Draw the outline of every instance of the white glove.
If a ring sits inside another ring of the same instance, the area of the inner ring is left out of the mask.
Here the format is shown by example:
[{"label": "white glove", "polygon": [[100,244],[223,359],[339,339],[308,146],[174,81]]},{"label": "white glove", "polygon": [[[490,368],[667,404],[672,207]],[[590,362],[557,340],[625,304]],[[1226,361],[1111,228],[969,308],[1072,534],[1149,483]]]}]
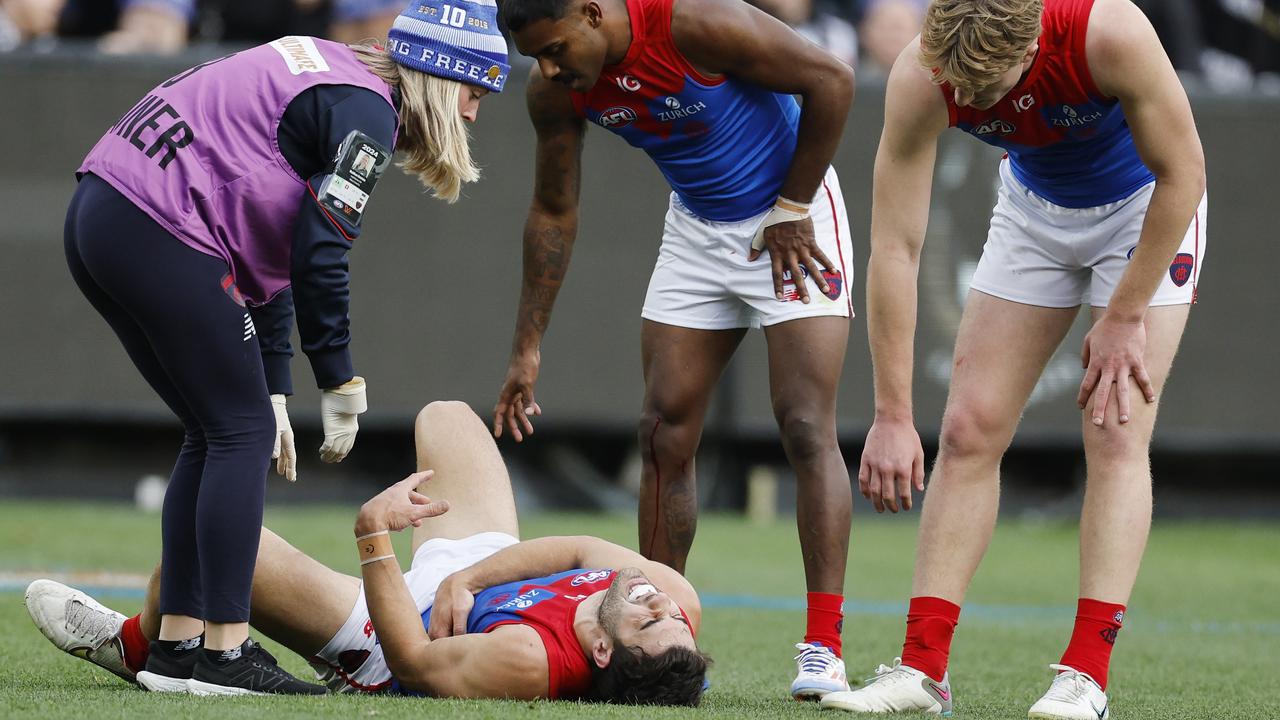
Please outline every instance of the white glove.
[{"label": "white glove", "polygon": [[287,411],[287,397],[282,394],[274,394],[270,396],[276,421],[276,434],[271,458],[276,461],[276,472],[291,482],[296,481],[296,453],[294,436]]},{"label": "white glove", "polygon": [[357,416],[367,410],[367,404],[364,379],[360,377],[356,377],[338,388],[324,389],[321,399],[322,422],[325,438],[320,450],[322,462],[331,463],[341,462],[351,450],[358,430]]},{"label": "white glove", "polygon": [[758,229],[753,238],[751,245],[752,250],[761,251],[765,249],[764,233],[767,228],[780,223],[801,221],[809,216],[810,204],[802,203],[779,197]]}]

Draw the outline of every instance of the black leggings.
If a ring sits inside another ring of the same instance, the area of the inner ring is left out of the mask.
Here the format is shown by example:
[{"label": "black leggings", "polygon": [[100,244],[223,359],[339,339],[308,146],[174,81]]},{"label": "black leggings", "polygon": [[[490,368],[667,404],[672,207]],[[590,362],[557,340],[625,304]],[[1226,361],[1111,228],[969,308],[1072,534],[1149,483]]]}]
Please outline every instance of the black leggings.
[{"label": "black leggings", "polygon": [[260,350],[248,313],[224,291],[221,281],[228,271],[225,262],[184,245],[102,179],[86,174],[73,196],[65,224],[65,249],[72,276],[93,307],[107,320],[144,378],[183,423],[185,438],[171,475],[163,507],[160,612],[222,622],[246,622],[261,525],[265,484],[275,432],[275,420],[264,377]]}]

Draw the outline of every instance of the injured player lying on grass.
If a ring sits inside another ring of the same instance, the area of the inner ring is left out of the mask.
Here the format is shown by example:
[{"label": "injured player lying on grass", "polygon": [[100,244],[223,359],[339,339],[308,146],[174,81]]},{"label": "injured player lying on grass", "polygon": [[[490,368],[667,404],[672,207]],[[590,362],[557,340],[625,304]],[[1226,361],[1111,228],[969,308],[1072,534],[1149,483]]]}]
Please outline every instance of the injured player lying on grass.
[{"label": "injured player lying on grass", "polygon": [[[420,412],[415,429],[419,471],[372,498],[360,509],[355,528],[363,578],[341,574],[310,558],[267,529],[262,530],[253,584],[251,623],[259,631],[307,659],[332,692],[392,692],[459,698],[581,699],[640,704],[698,705],[710,659],[695,647],[701,612],[697,593],[679,573],[627,549],[594,537],[551,537],[519,542],[515,505],[506,468],[482,421],[463,403],[437,401]],[[158,569],[141,613],[132,619],[105,607],[83,593],[50,580],[36,580],[28,589],[25,602],[36,625],[56,646],[150,690],[243,695],[231,686],[209,686],[191,678],[202,652],[198,639],[159,638]],[[386,533],[414,525],[412,569],[402,574]]]}]

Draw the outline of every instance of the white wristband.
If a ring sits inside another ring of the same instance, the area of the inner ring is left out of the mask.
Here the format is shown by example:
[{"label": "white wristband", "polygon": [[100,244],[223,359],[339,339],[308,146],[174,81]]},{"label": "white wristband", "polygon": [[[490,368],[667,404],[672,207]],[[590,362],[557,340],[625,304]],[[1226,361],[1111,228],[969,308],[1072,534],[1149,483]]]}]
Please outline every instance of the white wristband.
[{"label": "white wristband", "polygon": [[805,203],[799,203],[785,198],[779,197],[756,233],[751,244],[751,249],[757,251],[764,250],[764,231],[769,227],[781,223],[794,222],[808,218],[810,205]]}]

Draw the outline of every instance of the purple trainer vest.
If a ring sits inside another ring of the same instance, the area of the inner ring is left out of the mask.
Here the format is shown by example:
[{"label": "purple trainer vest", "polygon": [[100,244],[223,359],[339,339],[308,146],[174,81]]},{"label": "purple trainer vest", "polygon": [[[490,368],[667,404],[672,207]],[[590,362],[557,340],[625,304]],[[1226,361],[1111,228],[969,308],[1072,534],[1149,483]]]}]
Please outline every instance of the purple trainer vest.
[{"label": "purple trainer vest", "polygon": [[374,74],[344,45],[315,38],[291,36],[191,68],[155,88],[103,136],[82,163],[77,174],[92,172],[112,185],[184,244],[225,261],[241,294],[255,304],[265,303],[290,284],[290,259],[295,221],[306,186],[281,154],[277,142],[278,127],[289,102],[312,86],[343,84],[371,89],[392,104],[388,85]]}]

